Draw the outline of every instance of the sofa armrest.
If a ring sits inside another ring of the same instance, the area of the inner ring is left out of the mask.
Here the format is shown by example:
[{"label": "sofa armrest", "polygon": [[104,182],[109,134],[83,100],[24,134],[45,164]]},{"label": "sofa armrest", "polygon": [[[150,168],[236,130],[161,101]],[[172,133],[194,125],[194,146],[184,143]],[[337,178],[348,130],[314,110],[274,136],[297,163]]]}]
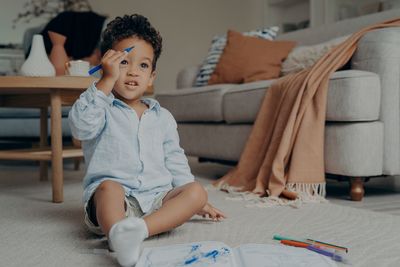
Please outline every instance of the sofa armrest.
[{"label": "sofa armrest", "polygon": [[190,66],[183,69],[178,73],[177,78],[177,89],[194,87],[193,86],[194,82],[196,78],[200,65],[195,65],[197,66]]},{"label": "sofa armrest", "polygon": [[376,30],[369,32],[362,37],[358,44],[357,49],[351,61],[351,68],[373,72],[379,75],[381,86],[381,96],[380,119],[384,124],[384,147],[383,170],[383,174],[389,175],[400,174],[400,141],[400,27],[394,27]]}]

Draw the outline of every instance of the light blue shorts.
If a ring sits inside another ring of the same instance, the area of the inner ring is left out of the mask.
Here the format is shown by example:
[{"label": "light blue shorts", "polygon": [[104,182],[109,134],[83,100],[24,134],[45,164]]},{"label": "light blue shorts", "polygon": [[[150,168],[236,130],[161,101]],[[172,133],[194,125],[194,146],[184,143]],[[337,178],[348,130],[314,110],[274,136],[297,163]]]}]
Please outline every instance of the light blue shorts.
[{"label": "light blue shorts", "polygon": [[[150,210],[146,213],[143,212],[138,201],[135,197],[129,196],[125,196],[125,217],[142,217],[148,214],[150,214],[162,207],[164,197],[168,194],[169,191],[165,191],[167,192],[160,193],[154,201]],[[95,208],[93,204],[93,194],[90,199],[85,205],[84,209],[85,215],[84,221],[89,230],[95,234],[100,235],[104,235],[97,221]]]}]

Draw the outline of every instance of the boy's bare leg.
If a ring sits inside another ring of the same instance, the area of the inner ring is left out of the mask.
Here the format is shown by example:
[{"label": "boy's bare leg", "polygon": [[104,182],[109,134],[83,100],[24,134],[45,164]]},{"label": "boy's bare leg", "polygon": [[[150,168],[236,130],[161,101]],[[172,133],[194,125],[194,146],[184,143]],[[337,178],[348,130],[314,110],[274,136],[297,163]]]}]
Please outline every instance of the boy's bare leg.
[{"label": "boy's bare leg", "polygon": [[148,232],[146,224],[143,219],[134,217],[125,218],[125,193],[123,188],[119,183],[111,181],[103,181],[96,191],[94,198],[96,209],[96,214],[98,222],[103,232],[107,235],[110,247],[110,248],[116,252],[117,259],[120,265],[125,266],[133,266],[136,262],[139,256],[140,250],[140,246],[144,239],[148,236]]},{"label": "boy's bare leg", "polygon": [[95,202],[97,220],[102,230],[108,237],[110,229],[116,222],[120,221],[125,218],[125,203],[124,199],[125,197],[125,193],[123,187],[119,183],[112,181],[109,180],[102,182],[96,190],[94,197],[94,204]]},{"label": "boy's bare leg", "polygon": [[164,232],[172,229],[184,223],[201,210],[207,204],[207,193],[201,184],[197,182],[193,182],[171,190],[164,198],[162,207],[158,210],[144,218],[149,232],[149,236]]}]

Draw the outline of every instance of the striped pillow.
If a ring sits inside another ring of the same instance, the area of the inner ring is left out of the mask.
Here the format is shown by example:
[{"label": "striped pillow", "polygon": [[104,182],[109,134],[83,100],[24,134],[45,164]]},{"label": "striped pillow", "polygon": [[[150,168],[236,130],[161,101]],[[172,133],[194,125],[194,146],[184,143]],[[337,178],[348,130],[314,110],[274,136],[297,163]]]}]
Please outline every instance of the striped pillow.
[{"label": "striped pillow", "polygon": [[[207,85],[211,75],[214,71],[214,70],[225,47],[227,40],[226,34],[221,36],[215,36],[213,39],[207,56],[200,68],[197,74],[194,84],[195,87],[198,87]],[[276,26],[271,27],[252,31],[243,33],[243,35],[249,36],[253,36],[269,40],[274,40],[280,28]]]}]

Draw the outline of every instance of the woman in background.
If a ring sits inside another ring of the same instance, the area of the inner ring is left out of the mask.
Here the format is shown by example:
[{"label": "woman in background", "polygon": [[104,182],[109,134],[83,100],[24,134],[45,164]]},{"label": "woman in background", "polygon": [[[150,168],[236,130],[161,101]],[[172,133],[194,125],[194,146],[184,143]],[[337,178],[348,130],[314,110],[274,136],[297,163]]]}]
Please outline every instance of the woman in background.
[{"label": "woman in background", "polygon": [[101,34],[106,25],[106,17],[91,11],[78,12],[74,11],[64,11],[49,21],[41,33],[43,35],[46,51],[50,59],[56,70],[56,75],[65,75],[65,63],[71,60],[77,60],[79,59],[89,61],[91,65],[96,65],[100,63],[101,55],[98,45],[100,41]]}]

